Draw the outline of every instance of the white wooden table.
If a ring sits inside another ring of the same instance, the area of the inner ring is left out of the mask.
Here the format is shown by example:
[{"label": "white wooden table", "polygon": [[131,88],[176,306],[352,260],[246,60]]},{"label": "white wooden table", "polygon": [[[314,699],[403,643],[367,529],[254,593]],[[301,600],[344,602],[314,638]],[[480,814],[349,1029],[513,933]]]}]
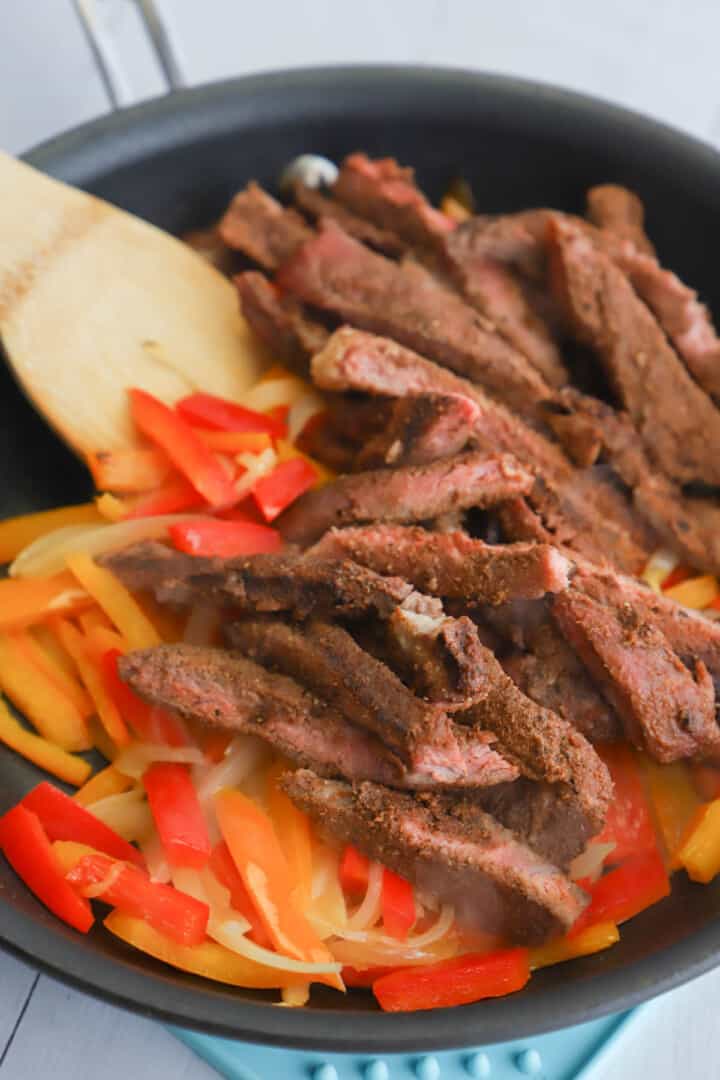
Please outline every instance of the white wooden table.
[{"label": "white wooden table", "polygon": [[[352,0],[315,0],[312,5],[281,0],[252,4],[226,0],[157,0],[178,74],[186,84],[275,67],[344,62],[427,62],[508,72],[562,84],[607,98],[662,118],[712,142],[720,143],[720,76],[717,62],[720,10],[717,0],[604,0],[602,4],[570,0],[453,0]],[[164,1077],[204,1079],[216,1075],[158,1025],[87,998],[52,981],[5,954],[0,954],[0,1080],[53,1076],[53,1080],[157,1080]],[[106,111],[111,104],[107,85],[71,0],[31,0],[12,4],[6,1],[0,13],[0,147],[18,153],[56,132]],[[720,1044],[716,1036],[720,970],[654,1003],[641,1017],[629,1038],[597,1071],[595,1080],[626,1080],[645,1075],[657,1080],[707,1080],[720,1075]],[[112,91],[121,104],[163,92],[167,81],[145,33],[135,0],[86,0],[85,8],[95,20]]]}]

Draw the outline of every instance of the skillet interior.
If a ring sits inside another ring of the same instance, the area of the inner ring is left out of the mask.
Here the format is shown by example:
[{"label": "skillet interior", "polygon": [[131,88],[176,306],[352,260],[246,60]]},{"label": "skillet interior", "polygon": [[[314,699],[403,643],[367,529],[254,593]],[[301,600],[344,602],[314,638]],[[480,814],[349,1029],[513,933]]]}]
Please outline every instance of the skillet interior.
[{"label": "skillet interior", "polygon": [[[212,222],[237,188],[254,176],[271,187],[285,162],[303,150],[337,158],[357,148],[415,165],[422,185],[435,199],[456,174],[471,180],[481,209],[494,212],[545,204],[580,211],[586,187],[610,179],[637,189],[647,204],[649,230],[664,262],[693,284],[720,315],[720,282],[716,270],[716,241],[720,247],[720,157],[710,148],[645,119],[590,99],[512,79],[422,68],[339,68],[256,76],[176,94],[87,125],[40,147],[27,157],[30,162],[175,232]],[[257,1041],[344,1051],[400,1051],[488,1043],[577,1023],[630,1006],[703,972],[720,960],[720,886],[692,886],[679,876],[671,897],[625,927],[621,944],[604,954],[538,973],[525,991],[507,999],[428,1014],[384,1015],[374,1010],[369,995],[318,992],[308,1010],[269,1008],[269,995],[219,987],[165,968],[120,945],[98,930],[81,939],[42,909],[0,859],[0,941],[56,975],[126,1007],[191,1027]],[[0,516],[84,498],[89,490],[84,471],[30,409],[3,368],[0,372]],[[0,747],[0,813],[15,802],[41,775],[31,766]]]}]

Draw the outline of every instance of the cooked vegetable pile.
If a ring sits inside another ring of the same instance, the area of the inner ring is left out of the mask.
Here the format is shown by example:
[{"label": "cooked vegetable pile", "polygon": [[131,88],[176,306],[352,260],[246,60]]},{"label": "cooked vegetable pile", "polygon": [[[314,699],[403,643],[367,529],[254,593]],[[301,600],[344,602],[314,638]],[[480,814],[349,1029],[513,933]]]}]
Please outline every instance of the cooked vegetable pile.
[{"label": "cooked vegetable pile", "polygon": [[403,1011],[461,1004],[520,991],[533,970],[604,950],[619,940],[619,925],[667,897],[673,872],[707,884],[720,872],[720,741],[713,680],[720,677],[720,548],[713,495],[720,424],[711,358],[719,348],[706,308],[656,260],[635,195],[609,185],[589,193],[587,220],[547,210],[480,218],[454,192],[435,210],[396,163],[351,156],[328,192],[294,184],[291,210],[252,185],[236,196],[219,226],[194,242],[227,271],[240,253],[275,278],[245,268],[236,278],[244,317],[280,362],[238,402],[196,392],[173,404],[128,388],[137,446],[87,458],[98,494],[94,501],[0,523],[0,561],[11,565],[0,585],[0,688],[19,716],[0,699],[0,741],[76,792],[42,781],[0,819],[0,849],[17,874],[47,908],[81,934],[102,925],[128,945],[187,972],[239,987],[279,990],[285,1005],[305,1005],[315,981],[337,989],[370,988],[383,1010]]}]

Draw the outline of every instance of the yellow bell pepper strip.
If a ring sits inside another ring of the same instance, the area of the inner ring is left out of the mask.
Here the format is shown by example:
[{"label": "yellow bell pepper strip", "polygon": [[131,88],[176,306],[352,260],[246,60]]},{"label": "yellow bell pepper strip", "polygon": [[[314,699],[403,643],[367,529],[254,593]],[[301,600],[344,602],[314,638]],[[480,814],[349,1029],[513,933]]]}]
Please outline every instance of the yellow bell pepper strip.
[{"label": "yellow bell pepper strip", "polygon": [[108,762],[112,762],[119,755],[120,749],[109,736],[101,723],[97,717],[92,717],[89,723],[90,734],[93,746]]},{"label": "yellow bell pepper strip", "polygon": [[172,762],[156,762],[143,774],[143,783],[157,831],[168,862],[173,867],[185,867],[200,869],[208,863],[211,853],[211,845],[205,818],[188,767]]},{"label": "yellow bell pepper strip", "polygon": [[488,954],[468,954],[425,966],[415,966],[383,975],[373,983],[373,992],[383,1010],[392,1012],[425,1010],[455,1006],[493,997],[505,996],[524,988],[530,976],[528,949],[516,948]]},{"label": "yellow bell pepper strip", "polygon": [[77,677],[77,669],[71,658],[63,648],[53,630],[50,624],[39,624],[31,629],[30,633],[44,651],[50,655],[55,663],[59,667],[74,679]]},{"label": "yellow bell pepper strip", "polygon": [[93,631],[100,628],[112,630],[112,624],[103,610],[96,605],[77,615],[77,621],[83,633],[87,637]]},{"label": "yellow bell pepper strip", "polygon": [[[247,797],[238,791],[224,790],[215,797],[215,809],[220,830],[240,874],[264,923],[265,928],[278,952],[296,959],[313,963],[332,962],[333,957],[294,903],[292,895],[294,883],[287,861],[269,817]],[[342,983],[338,975],[324,975],[318,979],[342,990]]]},{"label": "yellow bell pepper strip", "polygon": [[310,898],[313,872],[313,855],[310,820],[289,798],[279,785],[280,778],[288,771],[284,763],[278,762],[270,770],[267,777],[267,803],[270,816],[276,833],[286,853],[290,871],[294,882],[293,896],[300,910],[304,910]]},{"label": "yellow bell pepper strip", "polygon": [[691,880],[705,884],[709,883],[720,871],[720,798],[700,807],[688,829],[688,833],[677,855],[678,861],[686,870]]},{"label": "yellow bell pepper strip", "polygon": [[[81,686],[74,673],[69,674],[53,653],[44,648],[28,630],[12,632],[11,637],[12,642],[30,663],[36,668],[67,698],[75,705],[83,719],[87,719],[94,710],[93,702],[85,689]],[[81,613],[80,619],[84,617],[85,613]]]},{"label": "yellow bell pepper strip", "polygon": [[63,875],[67,875],[86,855],[98,854],[97,850],[89,845],[75,841],[55,840],[52,845],[55,854],[63,871]]},{"label": "yellow bell pepper strip", "polygon": [[688,765],[684,762],[661,765],[642,754],[640,758],[642,772],[645,778],[651,802],[667,856],[668,867],[672,872],[680,867],[677,856],[689,826],[702,803],[696,791]]},{"label": "yellow bell pepper strip", "polygon": [[98,523],[103,520],[93,502],[40,512],[7,519],[0,524],[0,564],[11,562],[27,546],[35,540],[54,530],[68,526]]},{"label": "yellow bell pepper strip", "polygon": [[211,941],[195,946],[182,946],[160,933],[146,922],[115,910],[104,920],[104,925],[109,932],[133,947],[163,962],[183,971],[218,982],[239,987],[259,989],[274,989],[307,983],[307,976],[271,968],[234,953],[222,946]]},{"label": "yellow bell pepper strip", "polygon": [[716,577],[712,575],[703,575],[686,581],[664,590],[665,596],[686,607],[701,610],[706,608],[717,598],[720,591]]},{"label": "yellow bell pepper strip", "polygon": [[77,628],[66,620],[59,619],[53,624],[63,646],[73,659],[78,669],[80,676],[94,703],[97,714],[103,727],[115,745],[120,746],[127,744],[130,739],[128,729],[113,700],[107,692],[101,671],[94,659],[88,647],[87,641]]},{"label": "yellow bell pepper strip", "polygon": [[84,589],[79,586],[76,579],[67,571],[51,577],[31,579],[4,579],[0,581],[0,631],[19,629],[44,621],[55,614],[73,614],[92,604],[92,599]]},{"label": "yellow bell pepper strip", "polygon": [[86,460],[97,490],[126,493],[144,492],[161,486],[173,471],[173,467],[165,454],[157,448],[132,448],[127,450],[99,451],[88,454]]},{"label": "yellow bell pepper strip", "polygon": [[145,648],[160,644],[160,637],[135,600],[119,579],[108,570],[96,564],[92,558],[85,553],[81,552],[68,556],[66,561],[69,568],[77,579],[104,611],[123,636],[131,649]]},{"label": "yellow bell pepper strip", "polygon": [[115,523],[125,519],[128,515],[128,504],[125,500],[109,492],[105,492],[95,497],[95,504],[98,512],[105,521],[109,521]]},{"label": "yellow bell pepper strip", "polygon": [[92,771],[92,766],[82,758],[71,754],[22,726],[11,713],[4,701],[0,700],[0,742],[59,779],[74,786],[82,785]]},{"label": "yellow bell pepper strip", "polygon": [[602,951],[617,943],[620,938],[618,927],[614,922],[608,921],[589,926],[574,937],[564,937],[540,946],[530,949],[529,961],[531,971]]},{"label": "yellow bell pepper strip", "polygon": [[111,795],[120,794],[130,789],[134,783],[133,779],[122,774],[110,764],[92,776],[73,796],[74,801],[85,807]]},{"label": "yellow bell pepper strip", "polygon": [[13,808],[0,819],[0,848],[13,869],[39,900],[58,917],[80,932],[87,933],[94,921],[89,902],[77,894],[64,878],[61,866],[48,837],[37,815],[21,804]]},{"label": "yellow bell pepper strip", "polygon": [[142,854],[127,841],[61,790],[45,780],[25,795],[20,804],[37,815],[51,840],[71,840],[85,844],[113,858],[142,866],[144,862]]},{"label": "yellow bell pepper strip", "polygon": [[568,937],[574,938],[587,928],[601,922],[611,921],[617,924],[624,922],[670,894],[670,883],[661,854],[657,849],[653,852],[645,853],[632,857],[602,877],[594,885],[584,886],[591,897],[591,901],[569,932]]},{"label": "yellow bell pepper strip", "polygon": [[74,703],[58,691],[55,685],[38,669],[30,664],[10,636],[0,634],[0,686],[13,703],[26,717],[42,736],[67,751],[89,750],[91,744],[87,725],[81,712]]},{"label": "yellow bell pepper strip", "polygon": [[469,210],[452,195],[446,194],[441,201],[440,208],[443,213],[448,217],[459,223],[461,223],[469,219],[472,215],[471,211]]}]

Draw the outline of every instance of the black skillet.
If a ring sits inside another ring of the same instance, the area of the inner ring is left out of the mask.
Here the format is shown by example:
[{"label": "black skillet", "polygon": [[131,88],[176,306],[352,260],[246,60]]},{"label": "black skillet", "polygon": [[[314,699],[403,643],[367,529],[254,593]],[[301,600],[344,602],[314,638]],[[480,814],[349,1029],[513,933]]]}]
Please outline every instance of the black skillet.
[{"label": "black skillet", "polygon": [[[178,93],[88,124],[38,148],[26,160],[43,170],[101,196],[175,233],[213,221],[238,188],[253,177],[272,187],[287,161],[307,150],[337,159],[356,148],[416,165],[421,185],[436,199],[458,174],[471,181],[481,211],[501,211],[543,205],[581,211],[584,190],[595,182],[618,181],[638,190],[647,205],[650,232],[663,259],[720,311],[720,157],[711,148],[646,119],[588,98],[510,78],[423,68],[326,68],[255,76]],[[621,944],[605,953],[537,973],[525,991],[508,998],[429,1014],[385,1015],[376,1010],[369,994],[316,991],[310,1008],[294,1010],[273,1007],[270,995],[224,987],[176,972],[124,947],[99,928],[85,938],[64,927],[40,906],[0,859],[0,940],[10,949],[54,975],[114,1003],[157,1018],[219,1034],[281,1045],[354,1052],[401,1051],[484,1044],[559,1028],[626,1008],[705,972],[720,960],[720,886],[693,886],[677,874],[672,896],[623,928]],[[8,373],[0,368],[0,517],[84,498],[88,493],[87,476],[18,393]],[[39,779],[39,772],[9,752],[0,750],[0,813]]]}]

